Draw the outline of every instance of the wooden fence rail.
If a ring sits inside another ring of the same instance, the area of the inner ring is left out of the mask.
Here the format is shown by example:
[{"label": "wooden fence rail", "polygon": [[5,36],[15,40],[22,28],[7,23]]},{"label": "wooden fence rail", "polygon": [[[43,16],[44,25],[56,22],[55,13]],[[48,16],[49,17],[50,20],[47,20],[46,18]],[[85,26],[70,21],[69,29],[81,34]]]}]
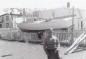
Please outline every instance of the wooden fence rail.
[{"label": "wooden fence rail", "polygon": [[[14,40],[18,40],[19,42],[21,40],[29,41],[29,40],[40,40],[37,38],[37,33],[32,33],[30,32],[31,33],[23,32],[15,29],[0,29],[0,35],[2,35],[3,37],[5,36],[7,40],[13,40],[14,39]],[[72,32],[58,32],[58,31],[55,31],[55,32],[60,41],[60,42],[62,44],[64,43],[64,44],[70,44],[72,39],[72,34],[73,34],[73,41],[75,41],[77,37],[78,38],[80,36],[81,33],[86,32],[86,30],[74,30],[74,32],[72,33]],[[84,40],[80,44],[83,44],[86,45],[86,40]],[[10,37],[10,35],[12,36]],[[13,37],[13,39],[11,39]],[[7,33],[7,36],[6,36]],[[3,36],[3,35],[5,35]],[[31,37],[32,36],[32,38]],[[10,37],[10,38],[9,37]],[[7,38],[8,38],[8,39]]]},{"label": "wooden fence rail", "polygon": [[[71,40],[73,39],[73,41],[75,41],[77,37],[78,38],[80,36],[81,33],[86,32],[85,30],[83,31],[82,30],[75,30],[73,33],[72,32],[56,32],[56,34],[60,41],[60,42],[62,44],[64,43],[64,44],[70,44],[72,43]],[[86,40],[83,41],[82,43],[86,42]],[[72,34],[74,35],[72,36]],[[72,37],[73,37],[73,38]]]}]

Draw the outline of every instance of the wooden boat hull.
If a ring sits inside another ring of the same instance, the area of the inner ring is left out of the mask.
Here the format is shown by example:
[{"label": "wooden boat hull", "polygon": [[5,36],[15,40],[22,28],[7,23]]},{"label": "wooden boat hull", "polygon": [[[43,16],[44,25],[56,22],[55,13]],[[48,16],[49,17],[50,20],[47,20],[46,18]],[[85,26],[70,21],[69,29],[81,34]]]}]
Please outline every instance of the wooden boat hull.
[{"label": "wooden boat hull", "polygon": [[71,24],[72,26],[72,23],[69,19],[68,21],[64,20],[60,19],[62,20],[52,20],[48,22],[35,23],[22,23],[18,24],[18,27],[22,30],[44,30],[52,28],[57,29],[64,28],[68,28]]}]

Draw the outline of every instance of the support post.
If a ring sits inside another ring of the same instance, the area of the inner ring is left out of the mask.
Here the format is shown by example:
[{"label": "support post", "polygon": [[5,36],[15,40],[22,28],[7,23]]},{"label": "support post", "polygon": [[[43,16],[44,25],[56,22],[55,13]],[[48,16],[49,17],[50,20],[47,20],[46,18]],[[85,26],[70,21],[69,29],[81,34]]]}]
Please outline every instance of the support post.
[{"label": "support post", "polygon": [[70,43],[71,45],[74,41],[74,8],[73,6],[72,13],[73,17],[72,18],[72,37]]}]

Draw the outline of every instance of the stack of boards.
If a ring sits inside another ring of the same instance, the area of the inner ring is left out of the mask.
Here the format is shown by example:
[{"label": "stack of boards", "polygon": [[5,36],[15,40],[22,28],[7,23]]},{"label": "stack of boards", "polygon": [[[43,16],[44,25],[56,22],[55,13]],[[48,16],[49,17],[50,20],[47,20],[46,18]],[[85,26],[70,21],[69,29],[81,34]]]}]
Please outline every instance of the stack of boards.
[{"label": "stack of boards", "polygon": [[66,51],[65,54],[67,54],[71,53],[75,51],[75,48],[76,50],[80,42],[86,38],[86,33],[82,33],[75,41]]}]

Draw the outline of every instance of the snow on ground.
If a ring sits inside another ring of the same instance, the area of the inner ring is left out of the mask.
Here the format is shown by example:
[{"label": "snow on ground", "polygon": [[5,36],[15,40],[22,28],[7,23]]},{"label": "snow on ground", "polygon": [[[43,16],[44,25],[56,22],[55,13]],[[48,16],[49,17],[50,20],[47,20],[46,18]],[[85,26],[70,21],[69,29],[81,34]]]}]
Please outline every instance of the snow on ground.
[{"label": "snow on ground", "polygon": [[[46,59],[46,56],[42,48],[43,47],[39,45],[29,44],[25,43],[13,42],[4,41],[0,40],[0,59]],[[9,55],[5,57],[2,56],[5,55]]]},{"label": "snow on ground", "polygon": [[[43,49],[42,45],[35,44],[23,43],[12,41],[8,41],[0,40],[0,59],[47,59],[46,56],[46,55]],[[64,55],[64,53],[67,48],[60,48],[60,52],[59,52],[61,57],[63,58],[61,59],[85,59],[86,57],[86,51],[83,51],[70,54],[66,55]]]}]

